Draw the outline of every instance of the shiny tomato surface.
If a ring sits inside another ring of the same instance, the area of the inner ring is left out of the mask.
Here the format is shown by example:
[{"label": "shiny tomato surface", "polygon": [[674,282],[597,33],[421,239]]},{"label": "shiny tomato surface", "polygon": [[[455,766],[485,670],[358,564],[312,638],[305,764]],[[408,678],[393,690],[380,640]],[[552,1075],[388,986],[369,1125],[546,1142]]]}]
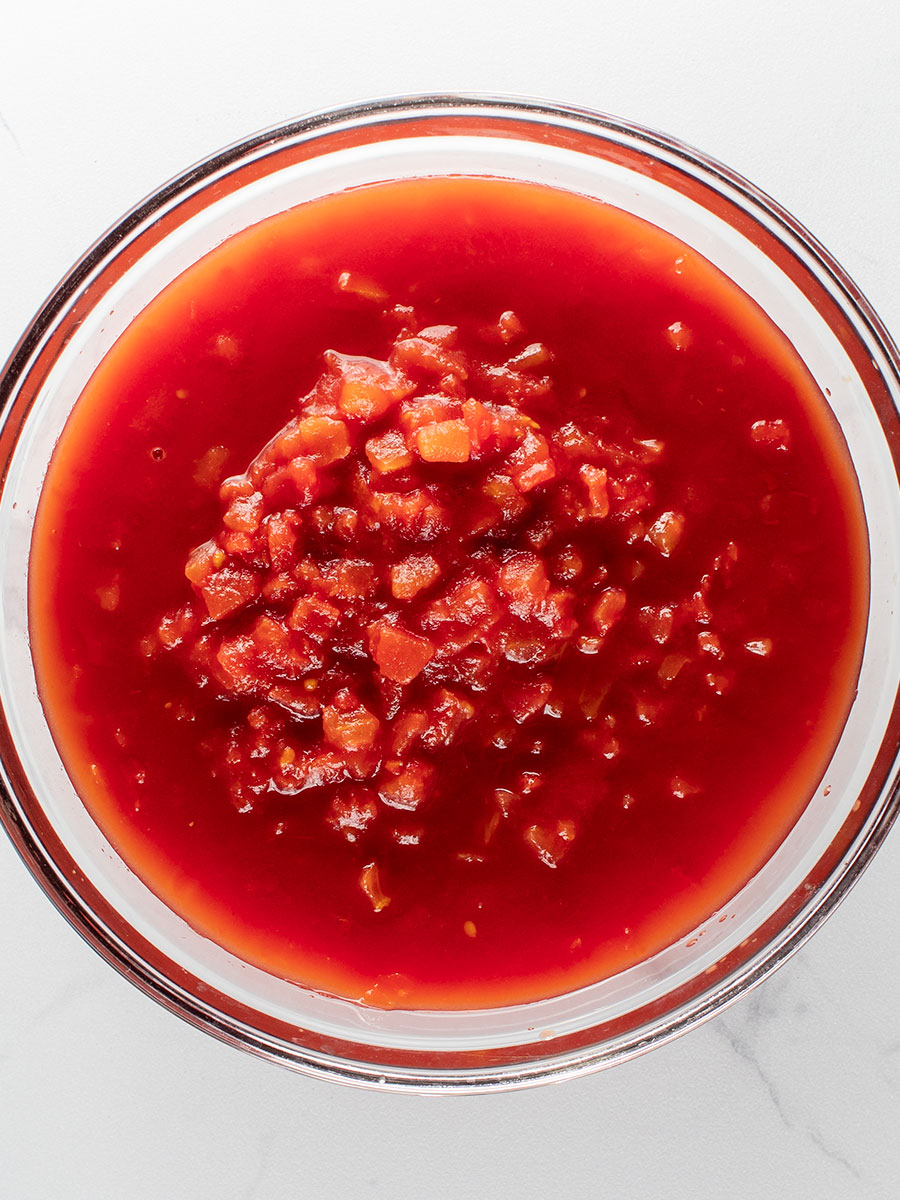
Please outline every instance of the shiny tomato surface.
[{"label": "shiny tomato surface", "polygon": [[263,222],[217,248],[154,299],[105,357],[74,409],[49,469],[34,533],[30,593],[33,650],[42,697],[60,753],[79,793],[134,871],[193,926],[249,962],[323,990],[382,1006],[466,1007],[536,999],[600,979],[646,958],[716,915],[775,849],[820,784],[854,691],[868,600],[864,525],[852,467],[826,403],[790,345],[753,302],[693,250],[635,217],[585,198],[515,181],[449,178],[379,184],[311,203]]}]

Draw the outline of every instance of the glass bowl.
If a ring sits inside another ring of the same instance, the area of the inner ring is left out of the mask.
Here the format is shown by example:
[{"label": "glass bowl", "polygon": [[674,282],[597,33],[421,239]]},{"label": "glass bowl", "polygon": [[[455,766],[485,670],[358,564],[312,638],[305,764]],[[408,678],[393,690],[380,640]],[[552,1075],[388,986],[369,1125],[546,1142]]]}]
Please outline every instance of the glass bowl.
[{"label": "glass bowl", "polygon": [[[21,856],[50,899],[94,948],[134,984],[185,1020],[231,1044],[313,1075],[388,1089],[470,1092],[518,1087],[594,1070],[628,1059],[689,1029],[747,991],[788,957],[846,894],[882,841],[897,813],[900,647],[893,595],[900,572],[900,363],[896,348],[869,305],[833,259],[789,214],[735,173],[677,141],[616,118],[532,100],[449,95],[400,97],[324,112],[257,134],[193,167],[131,211],[83,257],[59,286],[16,347],[2,377],[0,560],[4,563],[0,631],[2,821]],[[27,587],[32,523],[47,463],[70,410],[97,363],[129,323],[165,285],[224,238],[274,213],[315,197],[376,180],[447,174],[473,174],[529,180],[600,198],[650,221],[698,250],[756,300],[793,343],[835,412],[857,471],[868,525],[871,565],[868,631],[855,700],[821,786],[777,851],[719,914],[650,959],[601,983],[536,1003],[472,1011],[381,1011],[304,989],[255,969],[203,938],[145,887],[107,841],[77,797],[55,749],[37,692],[29,645]]]}]

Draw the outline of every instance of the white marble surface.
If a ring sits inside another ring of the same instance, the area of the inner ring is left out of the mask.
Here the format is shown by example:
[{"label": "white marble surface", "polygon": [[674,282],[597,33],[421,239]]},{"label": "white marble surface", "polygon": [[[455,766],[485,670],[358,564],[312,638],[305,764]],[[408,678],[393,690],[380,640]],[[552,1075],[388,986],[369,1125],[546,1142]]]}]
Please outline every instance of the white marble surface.
[{"label": "white marble surface", "polygon": [[[599,1198],[865,1200],[900,1196],[900,832],[895,831],[863,879],[832,919],[789,964],[742,1002],[678,1042],[602,1075],[530,1092],[470,1098],[381,1096],[298,1077],[219,1045],[165,1013],[103,965],[46,902],[5,840],[0,840],[0,1192],[4,1200],[279,1200],[296,1197]],[[153,5],[36,0],[3,7],[0,65],[0,359],[70,263],[133,202],[193,161],[254,130],[316,107],[397,91],[457,89],[530,93],[609,110],[677,135],[730,163],[784,203],[834,251],[895,333],[900,332],[900,16],[893,0],[848,5],[832,0],[620,2],[501,0],[436,5],[410,0],[234,3],[157,0]]]}]

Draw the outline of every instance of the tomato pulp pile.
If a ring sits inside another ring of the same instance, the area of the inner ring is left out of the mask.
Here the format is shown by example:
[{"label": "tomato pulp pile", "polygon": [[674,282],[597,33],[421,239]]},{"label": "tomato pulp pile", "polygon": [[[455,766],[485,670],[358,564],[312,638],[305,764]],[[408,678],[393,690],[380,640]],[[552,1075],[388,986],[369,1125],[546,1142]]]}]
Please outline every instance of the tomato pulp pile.
[{"label": "tomato pulp pile", "polygon": [[646,958],[718,913],[777,846],[818,786],[853,694],[867,603],[864,524],[851,464],[823,399],[788,342],[751,301],[692,249],[632,216],[582,197],[504,180],[447,178],[385,183],[326,198],[272,218],[223,244],[173,282],[133,323],[100,365],[74,409],[50,466],[35,527],[31,574],[32,647],[43,701],[60,752],[77,789],[122,856],[159,895],[198,929],[248,961],[307,985],[381,1006],[462,1007],[530,1000],[586,984]]}]

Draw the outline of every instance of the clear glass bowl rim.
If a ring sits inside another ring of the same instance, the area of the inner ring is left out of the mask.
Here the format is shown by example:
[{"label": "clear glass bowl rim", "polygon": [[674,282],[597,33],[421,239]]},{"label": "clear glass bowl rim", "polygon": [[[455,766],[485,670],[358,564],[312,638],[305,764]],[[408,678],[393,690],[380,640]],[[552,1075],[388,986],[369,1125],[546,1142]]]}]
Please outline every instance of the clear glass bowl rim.
[{"label": "clear glass bowl rim", "polygon": [[[99,954],[140,989],[183,1019],[228,1043],[310,1074],[386,1090],[471,1092],[515,1088],[584,1073],[627,1060],[694,1027],[755,986],[795,952],[849,892],[881,844],[900,810],[900,715],[896,702],[882,754],[878,795],[869,812],[829,854],[829,867],[808,901],[786,917],[759,950],[669,1011],[628,1032],[570,1052],[534,1054],[529,1061],[486,1067],[407,1067],[352,1056],[321,1052],[266,1033],[183,990],[150,963],[136,935],[132,942],[116,933],[48,854],[27,813],[38,798],[18,795],[28,782],[10,778],[14,753],[4,713],[0,712],[0,745],[4,760],[0,783],[0,820],[29,871],[56,907]],[[135,232],[147,227],[163,210],[227,173],[282,147],[328,135],[339,127],[385,127],[388,137],[410,119],[464,116],[490,123],[512,119],[559,130],[573,127],[598,139],[624,139],[650,157],[683,167],[758,223],[762,214],[784,249],[816,274],[856,333],[879,351],[880,371],[895,419],[900,391],[900,354],[876,313],[843,269],[806,229],[770,197],[734,171],[674,138],[602,112],[525,97],[481,94],[422,94],[392,96],[319,111],[252,135],[207,158],[171,180],[131,210],[83,255],[47,300],[14,349],[0,379],[0,487],[4,482],[21,423],[9,426],[9,412],[36,359],[66,321],[81,292],[112,261]]]}]

